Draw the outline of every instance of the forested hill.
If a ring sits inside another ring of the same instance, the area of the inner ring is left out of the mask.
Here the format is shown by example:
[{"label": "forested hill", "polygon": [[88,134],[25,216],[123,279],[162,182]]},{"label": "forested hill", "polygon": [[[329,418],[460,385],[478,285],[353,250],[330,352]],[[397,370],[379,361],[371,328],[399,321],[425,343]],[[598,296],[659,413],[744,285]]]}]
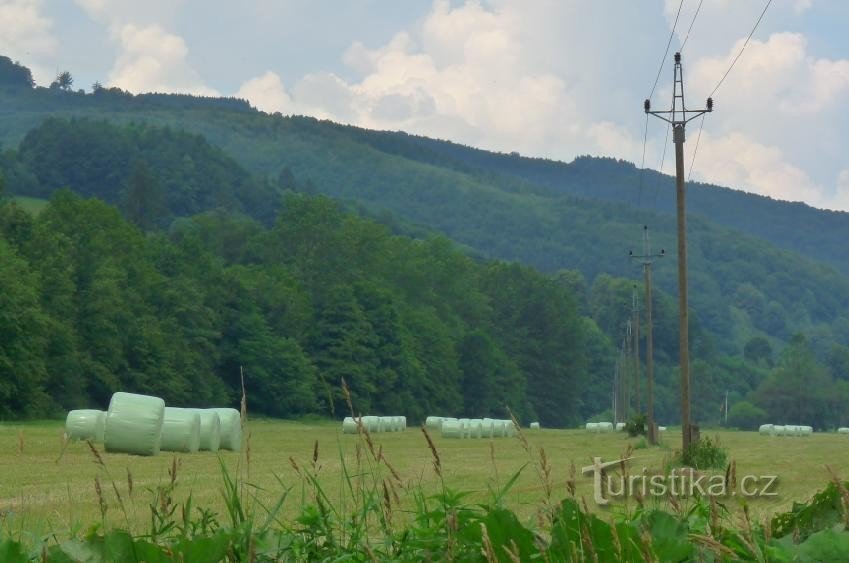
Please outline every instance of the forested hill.
[{"label": "forested hill", "polygon": [[[376,155],[386,155],[482,178],[509,190],[527,191],[551,197],[568,196],[602,200],[666,214],[674,212],[674,180],[649,169],[642,173],[631,163],[607,158],[581,157],[570,163],[486,151],[453,143],[399,132],[379,132],[302,117],[273,117],[258,113],[242,100],[159,94],[132,95],[117,89],[100,88],[91,94],[51,89],[4,85],[0,67],[0,143],[7,147],[17,146],[29,131],[51,115],[81,115],[101,117],[120,122],[141,121],[163,125],[175,125],[201,134],[233,156],[253,174],[274,175],[286,164],[300,176],[311,178],[324,191],[335,181],[338,192],[344,189],[359,198],[360,185],[364,178],[358,162],[375,160]],[[776,245],[827,263],[849,274],[849,247],[843,243],[849,236],[849,213],[815,209],[802,203],[785,202],[729,188],[693,182],[689,184],[688,210],[710,221],[762,238]],[[328,150],[341,149],[336,161],[327,163]]]},{"label": "forested hill", "polygon": [[[47,196],[62,186],[117,205],[126,219],[96,201],[81,202],[64,191],[34,220],[7,205],[4,231],[18,276],[33,287],[21,300],[44,325],[44,365],[33,364],[35,399],[13,406],[7,413],[28,414],[79,400],[96,401],[121,384],[174,397],[201,384],[218,398],[230,392],[239,359],[256,368],[262,411],[279,416],[328,411],[339,374],[349,373],[361,408],[391,409],[398,396],[418,415],[431,411],[502,414],[504,402],[547,423],[563,424],[600,412],[609,402],[610,379],[631,302],[632,281],[640,272],[627,258],[628,248],[638,249],[643,225],[651,225],[655,247],[674,248],[674,217],[614,196],[630,189],[629,164],[585,158],[568,165],[485,152],[397,133],[377,133],[307,118],[262,114],[239,101],[160,95],[135,96],[103,87],[90,94],[0,81],[0,135],[5,143],[0,166],[9,193]],[[691,293],[694,386],[705,400],[693,407],[699,420],[716,420],[720,400],[727,389],[734,403],[747,399],[771,414],[786,411],[775,390],[785,384],[799,390],[797,376],[818,378],[796,423],[837,424],[849,401],[849,278],[828,265],[696,215],[690,221]],[[675,416],[674,256],[670,253],[655,266],[659,414],[669,421]],[[329,194],[346,206],[409,232],[441,232],[479,256],[521,262],[539,269],[473,259],[445,239],[419,241],[394,236],[373,222],[342,212],[315,193]],[[135,240],[133,247],[100,247],[102,239],[78,225],[77,215],[102,217],[111,240]],[[56,230],[58,239],[35,245],[30,236]],[[138,294],[115,288],[143,282]],[[15,387],[5,386],[6,404],[16,396]],[[114,332],[111,348],[95,343]],[[302,410],[286,396],[305,402]]]}]

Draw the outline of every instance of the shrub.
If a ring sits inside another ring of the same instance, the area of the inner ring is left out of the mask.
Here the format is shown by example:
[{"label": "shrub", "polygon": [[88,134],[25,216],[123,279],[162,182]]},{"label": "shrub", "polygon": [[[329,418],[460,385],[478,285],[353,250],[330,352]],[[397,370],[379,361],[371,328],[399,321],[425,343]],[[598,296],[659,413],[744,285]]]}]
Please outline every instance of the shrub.
[{"label": "shrub", "polygon": [[682,454],[679,460],[681,464],[701,470],[706,469],[723,469],[726,465],[728,450],[722,447],[718,438],[703,437],[698,441],[691,444]]},{"label": "shrub", "polygon": [[639,435],[645,436],[647,433],[647,424],[646,415],[642,414],[638,414],[633,416],[630,420],[626,422],[625,431],[632,437],[641,436]]}]

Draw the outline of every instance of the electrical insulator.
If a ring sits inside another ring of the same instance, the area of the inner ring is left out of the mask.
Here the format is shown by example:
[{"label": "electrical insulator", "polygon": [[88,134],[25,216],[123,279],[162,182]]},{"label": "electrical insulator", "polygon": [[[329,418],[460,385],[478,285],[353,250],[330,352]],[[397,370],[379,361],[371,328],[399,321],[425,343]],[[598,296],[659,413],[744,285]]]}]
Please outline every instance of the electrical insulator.
[{"label": "electrical insulator", "polygon": [[680,52],[676,52],[674,56],[675,63],[680,63],[681,57],[681,56]]},{"label": "electrical insulator", "polygon": [[707,111],[710,112],[712,111],[713,107],[713,101],[712,97],[709,97],[707,100]]},{"label": "electrical insulator", "polygon": [[647,98],[644,102],[644,109],[647,114],[650,110],[650,100],[648,99]]}]

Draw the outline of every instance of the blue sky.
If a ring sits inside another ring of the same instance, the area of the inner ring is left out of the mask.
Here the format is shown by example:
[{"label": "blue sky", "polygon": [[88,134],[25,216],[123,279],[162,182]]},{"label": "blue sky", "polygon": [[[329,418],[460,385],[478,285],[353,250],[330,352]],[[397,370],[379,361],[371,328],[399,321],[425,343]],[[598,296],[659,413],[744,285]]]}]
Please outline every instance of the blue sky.
[{"label": "blue sky", "polygon": [[[0,0],[0,52],[33,68],[38,82],[46,85],[59,70],[71,70],[77,87],[88,89],[95,80],[135,92],[168,91],[244,97],[263,111],[313,115],[371,128],[404,130],[487,148],[569,161],[580,154],[616,156],[641,164],[643,152],[643,99],[649,94],[679,6],[681,11],[667,62],[693,26],[683,52],[686,99],[691,107],[702,105],[749,33],[766,0],[349,0],[247,0],[239,3],[215,0]],[[775,0],[732,73],[715,95],[716,111],[705,120],[691,178],[826,208],[849,210],[849,38],[849,3],[839,0]],[[659,167],[667,130],[658,120],[649,121],[645,166]],[[672,67],[666,63],[652,101],[655,109],[669,105]],[[688,164],[699,133],[699,121],[690,124],[686,150]],[[672,172],[671,150],[664,161],[665,172]]]}]

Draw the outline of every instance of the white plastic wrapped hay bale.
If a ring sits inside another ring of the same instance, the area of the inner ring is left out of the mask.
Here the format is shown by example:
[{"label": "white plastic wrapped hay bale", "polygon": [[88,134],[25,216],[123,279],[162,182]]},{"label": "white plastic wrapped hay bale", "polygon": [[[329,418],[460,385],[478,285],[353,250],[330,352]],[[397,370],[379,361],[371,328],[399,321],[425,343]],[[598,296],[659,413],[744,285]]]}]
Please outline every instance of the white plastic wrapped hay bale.
[{"label": "white plastic wrapped hay bale", "polygon": [[[461,418],[457,420],[460,431],[460,437],[465,439],[470,437],[470,433],[471,429],[470,424],[470,419],[465,418]],[[445,423],[443,420],[443,426]]]},{"label": "white plastic wrapped hay bale", "polygon": [[802,437],[806,437],[811,436],[813,432],[813,428],[810,426],[802,426],[800,427],[801,431],[801,435]]},{"label": "white plastic wrapped hay bale", "polygon": [[107,452],[124,453],[152,456],[158,454],[160,450],[165,404],[163,399],[151,396],[120,392],[116,392],[112,396],[107,413],[104,437],[104,444]]},{"label": "white plastic wrapped hay bale", "polygon": [[370,433],[376,433],[381,431],[380,417],[375,416],[362,416],[362,422],[366,430]]},{"label": "white plastic wrapped hay bale", "polygon": [[455,420],[456,421],[446,421],[442,422],[441,427],[441,434],[443,438],[458,439],[462,437],[461,427],[459,421]]},{"label": "white plastic wrapped hay bale", "polygon": [[512,420],[505,420],[505,437],[514,437],[516,434],[516,426]]},{"label": "white plastic wrapped hay bale", "polygon": [[533,430],[538,430],[541,428],[539,422],[531,422],[529,426],[530,429]]},{"label": "white plastic wrapped hay bale", "polygon": [[469,438],[482,438],[482,419],[469,419]]},{"label": "white plastic wrapped hay bale", "polygon": [[598,427],[598,423],[594,423],[590,422],[592,423],[586,423],[585,427],[586,431],[591,433],[595,433],[599,432]]},{"label": "white plastic wrapped hay bale", "polygon": [[658,426],[658,432],[665,432],[667,431],[667,427],[663,426]]},{"label": "white plastic wrapped hay bale", "polygon": [[772,435],[774,425],[772,424],[764,424],[759,426],[759,434],[764,435]]},{"label": "white plastic wrapped hay bale", "polygon": [[100,443],[104,442],[104,437],[106,417],[106,412],[93,409],[80,409],[76,410],[70,410],[66,418],[65,433],[69,440],[89,440]]},{"label": "white plastic wrapped hay bale", "polygon": [[436,430],[440,429],[444,417],[434,416],[428,416],[425,421],[425,425],[427,429],[432,429]]},{"label": "white plastic wrapped hay bale", "polygon": [[216,452],[220,449],[221,431],[221,425],[218,413],[210,409],[190,409],[199,415],[200,419],[200,438],[199,451],[207,451]]},{"label": "white plastic wrapped hay bale", "polygon": [[208,410],[213,410],[219,415],[220,423],[220,448],[232,451],[241,451],[241,440],[242,436],[241,415],[239,411],[233,408],[214,408]]},{"label": "white plastic wrapped hay bale", "polygon": [[342,423],[342,429],[344,434],[357,434],[357,424],[356,420],[352,417],[345,417]]},{"label": "white plastic wrapped hay bale", "polygon": [[626,426],[626,423],[622,422],[618,422],[615,426],[615,430],[618,432],[620,431],[624,431]]},{"label": "white plastic wrapped hay bale", "polygon": [[198,451],[200,444],[200,417],[198,413],[192,410],[172,407],[165,407],[161,434],[160,451],[167,451],[189,453],[194,453]]},{"label": "white plastic wrapped hay bale", "polygon": [[837,429],[837,433],[842,434],[849,434],[849,427],[840,427]]},{"label": "white plastic wrapped hay bale", "polygon": [[614,426],[612,422],[599,422],[597,428],[598,428],[598,432],[605,433],[613,432],[614,430]]},{"label": "white plastic wrapped hay bale", "polygon": [[401,431],[405,431],[407,428],[407,420],[406,416],[399,416],[401,428]]},{"label": "white plastic wrapped hay bale", "polygon": [[482,438],[491,438],[495,436],[495,423],[496,421],[490,418],[482,418],[481,435]]},{"label": "white plastic wrapped hay bale", "polygon": [[785,426],[783,425],[774,425],[773,428],[773,435],[776,436],[784,436],[785,434]]},{"label": "white plastic wrapped hay bale", "polygon": [[490,419],[492,427],[492,432],[491,436],[494,438],[500,438],[505,436],[504,424],[504,420],[494,419]]}]

